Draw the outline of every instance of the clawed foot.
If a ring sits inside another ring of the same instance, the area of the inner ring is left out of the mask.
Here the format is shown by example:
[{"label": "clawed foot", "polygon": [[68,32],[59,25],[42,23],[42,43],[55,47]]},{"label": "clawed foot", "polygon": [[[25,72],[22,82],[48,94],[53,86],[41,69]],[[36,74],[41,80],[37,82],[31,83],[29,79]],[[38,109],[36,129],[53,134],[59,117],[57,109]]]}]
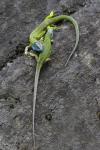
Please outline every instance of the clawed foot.
[{"label": "clawed foot", "polygon": [[34,53],[29,51],[30,46],[26,46],[25,49],[25,50],[24,54],[28,56],[35,57],[36,61],[38,60],[38,56]]}]

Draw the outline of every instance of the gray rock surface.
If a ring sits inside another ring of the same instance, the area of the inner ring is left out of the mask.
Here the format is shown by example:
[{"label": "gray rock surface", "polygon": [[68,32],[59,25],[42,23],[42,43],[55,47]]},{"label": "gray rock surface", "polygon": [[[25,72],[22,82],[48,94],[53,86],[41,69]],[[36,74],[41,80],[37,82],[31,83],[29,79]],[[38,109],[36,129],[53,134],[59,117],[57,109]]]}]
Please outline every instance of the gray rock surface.
[{"label": "gray rock surface", "polygon": [[1,26],[0,35],[0,150],[32,150],[32,99],[35,68],[35,63],[34,59],[29,58],[23,55],[24,49],[28,42],[28,38],[29,34],[36,25],[40,23],[50,10],[55,9],[58,13],[71,14],[78,22],[80,29],[80,40],[78,48],[75,54],[66,68],[64,65],[75,43],[75,33],[73,27],[69,24],[64,24],[63,29],[54,33],[54,41],[52,61],[44,66],[44,68],[41,72],[39,83],[37,100],[35,122],[36,144],[37,150],[100,150],[100,119],[97,113],[100,109],[100,0],[54,0],[48,1],[40,0],[34,1],[36,0],[0,0],[0,28]]}]

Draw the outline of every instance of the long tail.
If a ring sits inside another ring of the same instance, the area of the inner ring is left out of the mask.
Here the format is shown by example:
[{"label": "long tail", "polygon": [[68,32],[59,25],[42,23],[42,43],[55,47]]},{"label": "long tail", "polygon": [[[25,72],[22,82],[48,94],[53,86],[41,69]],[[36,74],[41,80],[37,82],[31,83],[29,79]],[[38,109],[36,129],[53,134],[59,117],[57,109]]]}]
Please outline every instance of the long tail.
[{"label": "long tail", "polygon": [[35,132],[34,128],[35,124],[34,126],[35,122],[35,108],[36,104],[37,90],[38,84],[39,76],[41,68],[41,66],[37,63],[35,77],[34,85],[34,89],[33,102],[33,150],[35,150]]},{"label": "long tail", "polygon": [[71,20],[75,28],[76,36],[76,42],[74,47],[72,51],[71,52],[71,53],[68,58],[66,64],[65,62],[65,66],[67,66],[69,62],[69,61],[74,53],[78,45],[79,41],[79,28],[76,20],[71,17],[70,20],[70,22]]},{"label": "long tail", "polygon": [[48,22],[49,24],[52,23],[50,24],[55,23],[56,23],[62,20],[69,21],[70,22],[74,25],[76,34],[76,42],[74,47],[70,55],[67,60],[67,63],[66,61],[65,66],[67,66],[70,59],[74,53],[78,45],[79,41],[79,29],[77,21],[73,18],[73,17],[65,15],[61,15],[53,18],[50,18]]}]

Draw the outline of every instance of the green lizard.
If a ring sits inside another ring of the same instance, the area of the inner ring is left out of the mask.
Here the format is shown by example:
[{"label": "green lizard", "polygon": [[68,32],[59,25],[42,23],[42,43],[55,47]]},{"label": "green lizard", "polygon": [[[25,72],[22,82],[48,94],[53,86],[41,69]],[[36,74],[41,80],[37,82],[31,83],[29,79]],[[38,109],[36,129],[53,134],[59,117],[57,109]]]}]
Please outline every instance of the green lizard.
[{"label": "green lizard", "polygon": [[[34,128],[34,124],[35,110],[36,100],[37,90],[38,82],[40,71],[44,63],[48,61],[50,58],[51,53],[52,51],[51,52],[52,34],[53,30],[57,28],[55,27],[51,28],[48,26],[52,26],[51,25],[62,20],[67,20],[73,23],[75,27],[76,33],[76,42],[74,47],[67,61],[66,66],[68,62],[76,49],[77,46],[79,41],[79,30],[77,22],[71,17],[69,16],[63,15],[54,17],[54,13],[52,11],[49,16],[47,16],[43,22],[30,34],[30,45],[25,48],[25,54],[28,55],[28,54],[32,56],[35,56],[37,63],[35,76],[34,87],[33,104],[33,134],[34,150],[35,150],[35,143]],[[38,45],[39,43],[38,47],[40,44],[40,50],[41,48],[40,52],[41,50],[43,51],[39,54],[31,52],[28,51],[28,48],[34,46],[32,45],[37,44],[37,42],[39,42]]]},{"label": "green lizard", "polygon": [[52,25],[63,20],[71,22],[74,26],[75,27],[76,35],[76,42],[74,47],[69,57],[68,58],[66,63],[65,64],[66,67],[70,59],[74,53],[77,47],[79,40],[79,28],[77,22],[73,17],[65,15],[55,16],[56,15],[53,11],[50,13],[51,14],[47,16],[42,23],[33,30],[30,35],[29,40],[30,43],[29,46],[28,45],[25,49],[25,54],[27,54],[28,48],[31,47],[32,47],[32,45],[41,39],[45,34],[47,30],[47,27]]},{"label": "green lizard", "polygon": [[51,45],[52,41],[52,32],[53,32],[51,28],[48,28],[47,33],[46,32],[43,42],[42,40],[43,48],[43,52],[39,54],[39,56],[33,53],[31,53],[31,56],[35,56],[37,63],[36,68],[35,79],[34,84],[34,88],[33,103],[33,135],[34,149],[35,150],[35,141],[34,128],[34,124],[35,110],[36,100],[37,90],[38,82],[40,71],[44,63],[50,60],[50,56],[52,51]]}]

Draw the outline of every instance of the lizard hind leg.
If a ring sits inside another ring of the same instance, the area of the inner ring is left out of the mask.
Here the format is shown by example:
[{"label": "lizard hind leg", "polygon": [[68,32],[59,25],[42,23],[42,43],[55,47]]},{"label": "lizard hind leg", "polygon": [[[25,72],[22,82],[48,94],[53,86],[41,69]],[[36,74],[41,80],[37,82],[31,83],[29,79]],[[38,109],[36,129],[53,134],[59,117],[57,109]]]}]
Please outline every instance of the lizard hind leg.
[{"label": "lizard hind leg", "polygon": [[25,49],[24,54],[28,56],[35,57],[36,61],[38,60],[38,55],[35,53],[29,51],[30,46],[31,45],[25,47]]},{"label": "lizard hind leg", "polygon": [[50,57],[49,59],[48,57],[45,62],[51,61]]},{"label": "lizard hind leg", "polygon": [[30,45],[26,46],[25,49],[24,54],[27,55],[28,55],[28,51],[30,47]]},{"label": "lizard hind leg", "polygon": [[29,52],[29,54],[31,57],[35,57],[36,61],[38,61],[38,57],[37,54],[33,53],[34,52]]}]

